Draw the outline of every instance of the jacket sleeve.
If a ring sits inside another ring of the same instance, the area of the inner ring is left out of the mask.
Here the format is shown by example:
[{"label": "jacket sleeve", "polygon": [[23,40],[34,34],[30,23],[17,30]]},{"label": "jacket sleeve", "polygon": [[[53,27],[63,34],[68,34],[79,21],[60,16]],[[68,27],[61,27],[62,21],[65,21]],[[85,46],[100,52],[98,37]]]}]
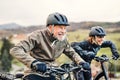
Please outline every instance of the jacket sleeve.
[{"label": "jacket sleeve", "polygon": [[29,52],[33,49],[37,42],[36,39],[37,38],[34,33],[34,36],[32,33],[27,39],[22,41],[16,45],[10,50],[10,54],[14,56],[16,58],[21,62],[27,66],[28,67],[30,67],[32,62],[35,60],[34,58],[30,56]]},{"label": "jacket sleeve", "polygon": [[87,50],[85,49],[83,49],[83,47],[86,48],[86,42],[82,41],[84,42],[75,42],[71,43],[72,48],[82,57],[84,57],[85,54],[86,56]]},{"label": "jacket sleeve", "polygon": [[113,55],[115,56],[119,55],[119,54],[116,47],[114,43],[110,41],[104,41],[102,45],[101,44],[101,48],[109,47],[110,48]]},{"label": "jacket sleeve", "polygon": [[74,50],[69,44],[68,42],[66,46],[66,47],[63,52],[66,56],[67,56],[73,61],[78,64],[82,61],[84,61]]}]

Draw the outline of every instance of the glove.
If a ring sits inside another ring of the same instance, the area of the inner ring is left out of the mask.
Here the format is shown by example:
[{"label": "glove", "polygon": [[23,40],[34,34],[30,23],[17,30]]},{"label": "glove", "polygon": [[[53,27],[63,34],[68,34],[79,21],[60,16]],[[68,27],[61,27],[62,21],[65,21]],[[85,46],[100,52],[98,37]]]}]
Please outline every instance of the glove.
[{"label": "glove", "polygon": [[37,73],[37,71],[44,72],[47,70],[47,67],[45,63],[43,62],[39,62],[41,61],[34,60],[31,65],[31,69],[36,71]]},{"label": "glove", "polygon": [[112,56],[114,60],[117,60],[119,58],[119,54],[120,53],[116,52],[112,54],[114,55]]},{"label": "glove", "polygon": [[90,70],[90,64],[87,62],[80,62],[79,65],[82,65],[83,69],[88,70]]},{"label": "glove", "polygon": [[90,51],[86,53],[86,57],[91,60],[94,59],[95,55],[95,53],[91,51]]}]

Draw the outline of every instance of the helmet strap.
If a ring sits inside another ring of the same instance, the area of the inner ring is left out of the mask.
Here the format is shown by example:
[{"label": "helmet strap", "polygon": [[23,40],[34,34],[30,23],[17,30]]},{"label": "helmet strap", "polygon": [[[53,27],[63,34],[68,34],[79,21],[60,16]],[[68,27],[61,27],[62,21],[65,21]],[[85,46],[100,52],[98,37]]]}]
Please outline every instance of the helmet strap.
[{"label": "helmet strap", "polygon": [[96,44],[97,46],[98,44],[96,40],[96,35],[95,37],[94,35],[93,40],[92,42]]},{"label": "helmet strap", "polygon": [[51,32],[53,36],[54,33],[54,25],[52,25],[52,29]]},{"label": "helmet strap", "polygon": [[54,25],[51,25],[51,31],[48,26],[47,28],[53,36],[54,32]]}]

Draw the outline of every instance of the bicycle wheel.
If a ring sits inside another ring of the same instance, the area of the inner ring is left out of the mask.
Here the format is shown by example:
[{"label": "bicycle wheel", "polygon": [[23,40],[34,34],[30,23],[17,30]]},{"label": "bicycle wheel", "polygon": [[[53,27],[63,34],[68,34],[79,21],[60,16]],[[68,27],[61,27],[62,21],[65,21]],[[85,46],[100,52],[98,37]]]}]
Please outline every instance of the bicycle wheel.
[{"label": "bicycle wheel", "polygon": [[105,80],[109,80],[107,79],[109,78],[105,79],[104,73],[102,72],[98,73],[98,75],[93,79],[96,80]]}]

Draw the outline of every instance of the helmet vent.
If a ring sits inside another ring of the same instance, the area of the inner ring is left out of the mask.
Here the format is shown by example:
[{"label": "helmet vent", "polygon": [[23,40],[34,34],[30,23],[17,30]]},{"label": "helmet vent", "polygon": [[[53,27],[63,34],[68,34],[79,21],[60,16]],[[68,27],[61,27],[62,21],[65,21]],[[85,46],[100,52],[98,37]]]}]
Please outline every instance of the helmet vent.
[{"label": "helmet vent", "polygon": [[100,29],[102,32],[103,33],[104,33],[103,29],[100,28]]},{"label": "helmet vent", "polygon": [[54,16],[59,22],[60,20],[59,19],[55,14]]},{"label": "helmet vent", "polygon": [[61,18],[64,23],[64,17],[63,19],[62,15],[60,15]]},{"label": "helmet vent", "polygon": [[67,17],[66,19],[66,15],[65,18],[66,22],[68,22]]},{"label": "helmet vent", "polygon": [[96,29],[96,31],[100,33],[100,30]]}]

